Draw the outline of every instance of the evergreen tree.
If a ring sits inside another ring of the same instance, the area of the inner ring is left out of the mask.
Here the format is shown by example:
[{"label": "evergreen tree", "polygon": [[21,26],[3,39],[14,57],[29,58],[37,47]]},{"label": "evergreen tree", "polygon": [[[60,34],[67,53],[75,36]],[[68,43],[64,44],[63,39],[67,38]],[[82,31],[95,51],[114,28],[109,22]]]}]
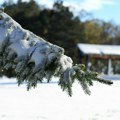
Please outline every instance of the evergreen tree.
[{"label": "evergreen tree", "polygon": [[0,18],[1,16],[0,23],[1,27],[0,28],[0,35],[1,33],[0,40],[0,66],[1,70],[8,69],[14,69],[15,71],[16,78],[18,79],[18,85],[22,84],[23,82],[27,82],[27,87],[28,91],[31,87],[36,87],[38,83],[39,82],[43,82],[43,78],[46,78],[49,83],[52,77],[53,76],[57,76],[60,78],[58,83],[63,91],[67,91],[70,96],[72,95],[72,86],[75,80],[78,80],[83,89],[86,94],[90,95],[90,93],[89,86],[93,86],[93,81],[97,81],[106,84],[110,85],[113,83],[110,81],[101,79],[96,72],[86,71],[84,65],[74,65],[72,59],[64,54],[64,49],[58,46],[52,44],[37,36],[31,32],[22,28],[19,24],[14,21],[11,17],[6,14],[1,10],[0,13]]}]

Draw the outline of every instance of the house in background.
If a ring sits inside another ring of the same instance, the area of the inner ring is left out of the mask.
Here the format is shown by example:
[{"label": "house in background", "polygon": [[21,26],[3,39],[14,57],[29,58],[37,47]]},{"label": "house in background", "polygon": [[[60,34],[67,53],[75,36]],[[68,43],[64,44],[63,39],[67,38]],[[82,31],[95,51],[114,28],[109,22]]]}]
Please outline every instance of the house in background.
[{"label": "house in background", "polygon": [[120,45],[105,45],[89,44],[77,44],[79,59],[80,63],[84,63],[86,65],[86,69],[89,70],[93,70],[98,72],[102,74],[111,75],[120,74]]}]

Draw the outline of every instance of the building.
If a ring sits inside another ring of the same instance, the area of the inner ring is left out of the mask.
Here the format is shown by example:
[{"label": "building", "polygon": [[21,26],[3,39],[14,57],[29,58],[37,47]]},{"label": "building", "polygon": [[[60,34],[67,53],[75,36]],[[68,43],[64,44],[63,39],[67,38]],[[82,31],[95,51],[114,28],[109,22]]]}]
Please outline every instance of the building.
[{"label": "building", "polygon": [[[86,68],[87,70],[91,69],[95,70],[93,68],[99,69],[98,66],[100,66],[102,70],[97,72],[101,72],[101,73],[109,75],[114,74],[120,74],[120,45],[104,45],[88,44],[77,44],[78,52],[80,63],[82,63],[86,64]],[[98,63],[99,60],[99,65],[97,65]],[[93,67],[94,66],[96,67]]]}]

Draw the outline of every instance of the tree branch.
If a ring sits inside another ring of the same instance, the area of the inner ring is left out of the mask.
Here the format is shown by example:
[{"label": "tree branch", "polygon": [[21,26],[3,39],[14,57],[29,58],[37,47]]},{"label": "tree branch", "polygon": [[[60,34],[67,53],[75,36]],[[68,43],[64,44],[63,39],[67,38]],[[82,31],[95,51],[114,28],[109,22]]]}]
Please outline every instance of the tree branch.
[{"label": "tree branch", "polygon": [[64,54],[64,49],[58,46],[52,44],[46,41],[29,31],[24,29],[8,15],[2,11],[0,11],[0,40],[0,67],[3,69],[8,69],[10,68],[15,69],[16,77],[18,80],[18,85],[20,85],[24,82],[28,83],[27,84],[27,88],[28,90],[32,87],[36,87],[38,82],[43,82],[43,78],[46,78],[49,83],[52,77],[53,76],[57,76],[60,78],[58,83],[61,87],[63,91],[67,91],[70,96],[72,95],[72,86],[75,80],[78,80],[83,89],[86,94],[90,95],[90,93],[89,86],[93,86],[93,81],[98,81],[98,82],[110,85],[112,84],[112,81],[104,80],[98,77],[98,74],[94,72],[86,72],[85,70],[85,66],[83,65],[73,65],[73,62],[71,58],[65,55]]}]

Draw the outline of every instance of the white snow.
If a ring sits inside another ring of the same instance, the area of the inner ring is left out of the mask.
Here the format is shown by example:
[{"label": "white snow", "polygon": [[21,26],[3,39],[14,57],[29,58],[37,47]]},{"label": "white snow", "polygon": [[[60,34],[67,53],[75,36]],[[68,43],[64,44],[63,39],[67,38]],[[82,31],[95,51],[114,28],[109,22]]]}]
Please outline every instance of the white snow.
[{"label": "white snow", "polygon": [[2,29],[0,26],[0,34],[1,32],[0,37],[0,45],[1,45],[3,41],[4,41],[7,36],[8,32],[6,29]]},{"label": "white snow", "polygon": [[15,84],[1,84],[3,83],[7,83],[11,81],[11,83],[15,83],[15,79],[8,79],[4,77],[0,79],[0,120],[119,120],[120,118],[120,81],[114,81],[114,83],[112,86],[108,86],[101,84],[95,82],[94,86],[90,88],[92,92],[90,96],[84,94],[83,91],[78,84],[79,83],[75,83],[73,87],[73,96],[69,97],[66,93],[62,91],[58,85],[54,83],[46,84],[38,84],[38,87],[35,89],[33,89],[28,92],[26,88],[25,84],[19,87]]},{"label": "white snow", "polygon": [[[76,82],[73,88],[73,93],[74,93],[73,97],[69,97],[65,92],[63,92],[57,84],[38,84],[38,87],[27,92],[25,84],[20,87],[17,86],[15,79],[8,79],[4,77],[0,81],[0,120],[87,120],[89,119],[96,120],[100,119],[101,120],[105,118],[105,120],[109,118],[111,119],[113,118],[118,119],[115,117],[120,117],[120,113],[119,100],[120,102],[119,95],[119,82],[115,82],[116,84],[111,87],[109,86],[100,85],[96,84],[96,86],[91,89],[93,95],[89,96],[85,95],[80,87]],[[24,29],[9,16],[5,13],[3,11],[0,15],[2,16],[2,20],[0,20],[0,45],[1,53],[3,50],[6,54],[3,53],[7,60],[4,67],[16,67],[16,72],[23,71],[21,74],[21,78],[24,77],[24,74],[31,77],[29,74],[33,75],[34,71],[38,72],[34,75],[40,75],[36,77],[32,80],[34,80],[41,75],[42,70],[36,71],[37,67],[45,68],[45,63],[48,64],[52,63],[55,58],[59,61],[60,71],[64,73],[64,78],[69,78],[65,80],[71,79],[70,75],[74,74],[76,68],[72,64],[72,59],[63,54],[63,49],[58,46],[51,44],[47,42],[41,38],[35,35],[31,32]],[[25,65],[27,66],[29,62],[34,62],[35,64],[30,73],[27,71],[29,68],[22,70]],[[3,61],[4,56],[0,59]],[[12,62],[12,61],[16,60],[16,63]],[[31,80],[30,78],[30,82],[32,82]],[[44,69],[43,72],[44,74]]]},{"label": "white snow", "polygon": [[62,66],[62,71],[64,71],[68,68],[71,68],[73,63],[72,59],[69,57],[65,55],[61,55],[60,62]]},{"label": "white snow", "polygon": [[[0,44],[1,62],[5,61],[3,66],[3,62],[1,68],[2,70],[2,67],[7,69],[11,67],[11,68],[15,68],[15,72],[16,70],[17,74],[21,74],[19,77],[19,79],[23,80],[27,78],[30,83],[32,75],[31,77],[32,74],[33,76],[34,81],[42,78],[46,76],[50,76],[49,77],[54,73],[50,72],[48,73],[46,69],[47,68],[48,69],[49,68],[51,64],[55,64],[59,65],[59,74],[67,74],[66,70],[73,67],[73,63],[72,59],[65,55],[64,54],[64,49],[56,45],[54,45],[37,36],[33,33],[21,27],[21,25],[15,21],[8,15],[2,11],[0,9],[0,18],[1,16],[0,23],[0,35],[1,33],[0,40]],[[31,69],[31,74],[30,76],[29,71],[28,69]],[[72,72],[67,72],[70,74],[69,76],[71,79],[71,75],[70,73]],[[30,63],[32,63],[32,67],[30,68]],[[25,70],[22,69],[25,67]],[[26,74],[23,73],[26,72]],[[48,75],[45,74],[47,73]],[[66,75],[67,76],[68,78],[68,75]]]},{"label": "white snow", "polygon": [[120,45],[103,45],[89,44],[79,44],[77,45],[80,50],[85,54],[92,54],[107,55],[120,55],[120,51],[119,53],[120,49]]}]

